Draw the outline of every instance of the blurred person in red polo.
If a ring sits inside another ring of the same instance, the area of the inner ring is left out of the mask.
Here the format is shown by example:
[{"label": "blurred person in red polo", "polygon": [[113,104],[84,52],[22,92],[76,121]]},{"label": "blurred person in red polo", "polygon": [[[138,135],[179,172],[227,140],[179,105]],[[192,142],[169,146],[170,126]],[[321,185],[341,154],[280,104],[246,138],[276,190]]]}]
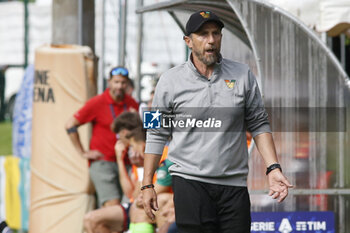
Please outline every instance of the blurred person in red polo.
[{"label": "blurred person in red polo", "polygon": [[[75,113],[66,123],[66,130],[75,148],[81,156],[89,160],[89,173],[96,190],[99,206],[107,206],[119,204],[122,197],[122,190],[120,186],[118,172],[118,166],[116,162],[114,147],[118,139],[115,133],[111,129],[111,125],[114,119],[123,112],[128,111],[135,111],[139,108],[137,102],[130,96],[126,94],[127,87],[130,81],[129,77],[129,73],[127,69],[123,67],[115,67],[110,72],[108,83],[108,87],[103,93],[92,98],[86,102],[84,106]],[[77,128],[85,123],[92,123],[92,134],[89,149],[86,149],[82,146]]]}]

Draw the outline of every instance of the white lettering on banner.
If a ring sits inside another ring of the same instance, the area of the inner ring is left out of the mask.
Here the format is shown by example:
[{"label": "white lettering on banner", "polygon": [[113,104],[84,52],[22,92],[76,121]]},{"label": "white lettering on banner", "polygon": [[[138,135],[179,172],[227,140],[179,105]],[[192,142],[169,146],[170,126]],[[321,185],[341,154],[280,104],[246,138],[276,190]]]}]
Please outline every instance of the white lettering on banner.
[{"label": "white lettering on banner", "polygon": [[251,225],[251,231],[275,231],[275,223],[273,222],[252,222]]},{"label": "white lettering on banner", "polygon": [[287,218],[283,218],[281,222],[280,226],[278,230],[282,233],[289,233],[293,231],[291,230],[293,230],[291,225],[288,219]]},{"label": "white lettering on banner", "polygon": [[326,222],[324,221],[320,222],[317,222],[317,229],[315,230],[326,230],[327,229],[326,224]]},{"label": "white lettering on banner", "polygon": [[321,221],[297,221],[296,224],[296,230],[299,231],[304,231],[309,230],[307,231],[317,230],[315,231],[323,230],[327,230],[326,223],[325,221],[319,222]]},{"label": "white lettering on banner", "polygon": [[306,231],[307,229],[307,225],[305,221],[300,221],[296,222],[296,230],[299,231]]}]

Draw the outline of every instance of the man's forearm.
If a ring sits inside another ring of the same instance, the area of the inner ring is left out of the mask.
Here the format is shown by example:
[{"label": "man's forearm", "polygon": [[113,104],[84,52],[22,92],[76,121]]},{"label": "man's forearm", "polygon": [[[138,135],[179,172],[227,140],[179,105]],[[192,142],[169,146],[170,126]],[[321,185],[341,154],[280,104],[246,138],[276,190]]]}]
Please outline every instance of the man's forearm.
[{"label": "man's forearm", "polygon": [[[288,189],[293,187],[282,173],[282,171],[278,169],[273,169],[266,173],[268,178],[269,186],[269,195],[274,199],[278,198],[278,202],[282,202],[286,198],[288,194]],[[260,153],[264,160],[266,167],[271,167],[269,166],[273,164],[278,163],[278,159],[276,153],[274,142],[271,133],[264,133],[257,135],[254,139],[258,149]]]},{"label": "man's forearm", "polygon": [[145,154],[144,159],[144,175],[142,185],[147,185],[152,184],[153,178],[155,172],[158,167],[160,159],[161,159],[161,155],[151,154]]},{"label": "man's forearm", "polygon": [[261,155],[265,163],[266,167],[270,166],[271,164],[278,163],[278,159],[276,153],[275,147],[272,135],[271,133],[264,133],[257,135],[254,139],[254,140]]},{"label": "man's forearm", "polygon": [[73,144],[74,147],[82,157],[85,152],[81,143],[80,138],[78,132],[74,133],[70,133],[69,136],[70,139]]},{"label": "man's forearm", "polygon": [[65,128],[72,143],[74,147],[81,156],[83,156],[85,152],[85,151],[81,143],[79,133],[77,130],[80,124],[77,119],[74,118],[76,117],[71,117],[67,122],[65,126]]}]

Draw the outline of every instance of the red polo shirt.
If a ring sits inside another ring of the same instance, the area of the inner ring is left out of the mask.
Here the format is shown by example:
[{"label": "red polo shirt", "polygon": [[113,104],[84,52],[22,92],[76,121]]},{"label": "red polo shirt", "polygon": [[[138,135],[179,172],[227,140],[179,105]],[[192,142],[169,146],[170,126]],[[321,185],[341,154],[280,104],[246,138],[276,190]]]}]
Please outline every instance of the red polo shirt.
[{"label": "red polo shirt", "polygon": [[93,127],[92,131],[92,135],[90,143],[90,150],[96,150],[100,151],[104,155],[101,160],[111,161],[116,162],[114,147],[117,140],[115,133],[111,131],[111,124],[113,121],[113,115],[117,116],[123,112],[129,110],[133,107],[137,112],[138,108],[138,105],[132,97],[125,95],[124,99],[117,103],[111,98],[108,87],[103,93],[92,98],[85,103],[85,105],[73,116],[82,124],[91,122]]}]

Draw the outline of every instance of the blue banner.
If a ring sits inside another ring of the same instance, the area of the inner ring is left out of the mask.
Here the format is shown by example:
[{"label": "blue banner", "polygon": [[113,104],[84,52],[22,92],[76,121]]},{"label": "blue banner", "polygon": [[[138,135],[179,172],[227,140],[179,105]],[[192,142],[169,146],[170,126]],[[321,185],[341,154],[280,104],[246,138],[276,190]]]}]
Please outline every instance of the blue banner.
[{"label": "blue banner", "polygon": [[335,233],[334,214],[333,212],[252,212],[251,215],[252,219],[251,228],[251,232],[257,232],[262,233],[275,232],[288,233],[292,232],[315,233]]},{"label": "blue banner", "polygon": [[12,135],[12,141],[13,155],[20,158],[31,158],[31,142],[32,120],[32,109],[33,95],[34,73],[34,65],[29,65],[26,70],[19,92],[16,95],[13,117],[13,121],[12,128],[13,126]]},{"label": "blue banner", "polygon": [[30,158],[23,158],[19,160],[20,178],[20,184],[18,189],[21,201],[21,229],[25,231],[28,231],[29,227],[29,217],[30,197],[30,179],[31,175],[30,170]]}]

